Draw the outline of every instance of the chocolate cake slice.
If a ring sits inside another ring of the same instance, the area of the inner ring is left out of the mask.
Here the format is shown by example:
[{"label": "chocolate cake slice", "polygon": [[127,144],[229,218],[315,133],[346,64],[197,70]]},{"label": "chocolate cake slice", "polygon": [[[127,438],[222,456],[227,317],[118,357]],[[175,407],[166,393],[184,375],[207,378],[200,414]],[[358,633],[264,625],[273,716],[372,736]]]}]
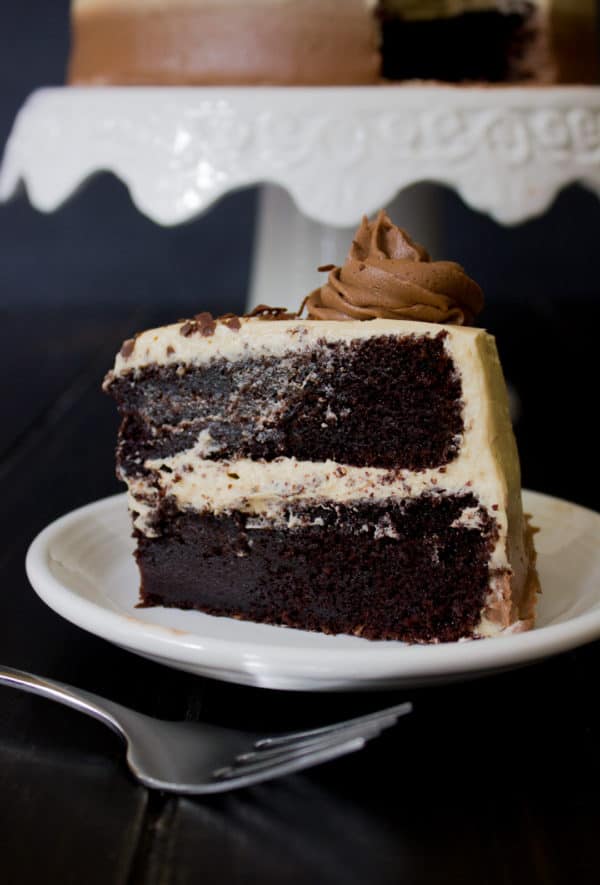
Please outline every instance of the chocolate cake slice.
[{"label": "chocolate cake slice", "polygon": [[142,334],[125,344],[104,384],[123,414],[118,447],[118,473],[127,482],[142,581],[141,602],[332,633],[349,633],[369,638],[427,642],[493,635],[531,627],[537,583],[530,534],[521,506],[519,466],[494,339],[483,330],[464,326],[482,306],[480,288],[453,262],[431,262],[427,253],[381,214],[374,224],[364,220],[344,267],[331,269],[327,283],[307,298],[305,319],[266,308],[251,316],[214,319],[207,314]]}]

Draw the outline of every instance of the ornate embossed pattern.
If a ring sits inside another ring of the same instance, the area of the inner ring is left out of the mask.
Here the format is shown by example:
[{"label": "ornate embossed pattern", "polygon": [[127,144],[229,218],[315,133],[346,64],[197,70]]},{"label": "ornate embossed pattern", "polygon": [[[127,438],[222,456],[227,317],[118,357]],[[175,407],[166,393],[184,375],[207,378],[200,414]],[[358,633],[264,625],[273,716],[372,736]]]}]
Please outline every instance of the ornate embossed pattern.
[{"label": "ornate embossed pattern", "polygon": [[0,198],[7,199],[24,180],[32,203],[43,211],[55,209],[94,171],[111,170],[126,183],[138,208],[158,223],[173,224],[192,218],[229,190],[267,180],[286,187],[304,214],[323,223],[346,227],[357,223],[362,215],[390,202],[397,192],[421,179],[439,181],[454,187],[467,203],[505,223],[518,223],[545,210],[562,186],[577,179],[600,192],[600,90],[594,87],[524,88],[472,88],[409,86],[338,89],[233,89],[187,88],[101,89],[65,88],[42,90],[31,97],[18,116],[6,150],[0,177]]}]

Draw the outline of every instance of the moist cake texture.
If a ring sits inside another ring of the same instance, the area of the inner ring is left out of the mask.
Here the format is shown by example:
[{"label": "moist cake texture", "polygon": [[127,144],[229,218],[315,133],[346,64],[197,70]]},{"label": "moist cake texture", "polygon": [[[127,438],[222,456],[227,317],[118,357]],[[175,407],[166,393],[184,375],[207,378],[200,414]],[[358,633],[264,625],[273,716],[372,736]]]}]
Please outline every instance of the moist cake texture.
[{"label": "moist cake texture", "polygon": [[[212,359],[208,365],[183,367],[179,364],[145,366],[138,371],[133,385],[127,375],[115,381],[114,392],[131,417],[121,433],[121,458],[128,471],[135,470],[136,461],[159,453],[164,457],[189,448],[202,432],[206,435],[205,457],[212,460],[246,458],[269,461],[283,457],[306,461],[334,461],[355,466],[417,469],[444,465],[454,456],[463,426],[460,402],[460,382],[444,344],[444,331],[432,339],[383,335],[348,341],[317,339],[308,347],[291,350],[281,355],[250,355],[234,361],[222,356]],[[306,331],[299,325],[289,327],[291,344]],[[148,437],[145,422],[152,421],[152,435]],[[397,426],[402,423],[402,437],[398,437]]]},{"label": "moist cake texture", "polygon": [[[430,261],[427,253],[381,214],[374,224],[364,220],[343,268],[331,268],[326,284],[306,299],[306,319],[267,309],[253,316],[213,318],[206,314],[142,334],[125,344],[104,384],[123,414],[117,454],[119,475],[127,482],[142,581],[141,604],[171,606],[332,633],[351,633],[369,638],[429,642],[491,635],[531,627],[537,586],[531,535],[521,509],[519,464],[508,413],[505,387],[493,338],[483,330],[460,325],[481,307],[481,292],[456,263]],[[435,314],[446,322],[422,321]]]},{"label": "moist cake texture", "polygon": [[[478,507],[474,495],[422,495],[416,499],[379,503],[296,505],[281,513],[281,520],[265,519],[265,524],[241,510],[201,516],[166,504],[160,511],[157,538],[140,537],[137,559],[149,589],[144,598],[145,604],[172,605],[182,608],[197,608],[199,575],[202,581],[202,609],[218,615],[228,615],[330,633],[352,633],[371,639],[456,640],[458,622],[464,636],[476,630],[489,588],[488,560],[498,532],[492,520]],[[457,525],[466,510],[478,513],[481,521],[476,542],[468,525]],[[442,551],[443,569],[433,555],[434,550]]]}]

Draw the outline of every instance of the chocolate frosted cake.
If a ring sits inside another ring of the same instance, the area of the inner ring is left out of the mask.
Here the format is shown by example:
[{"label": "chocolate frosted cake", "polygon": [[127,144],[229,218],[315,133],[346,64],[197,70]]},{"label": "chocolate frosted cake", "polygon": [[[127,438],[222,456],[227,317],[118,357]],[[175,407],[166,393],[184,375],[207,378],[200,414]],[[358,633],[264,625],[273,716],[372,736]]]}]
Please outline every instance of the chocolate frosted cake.
[{"label": "chocolate frosted cake", "polygon": [[379,77],[378,32],[374,11],[375,0],[270,0],[72,0],[72,42],[68,79],[74,83],[250,85],[268,84],[279,85],[352,84],[375,83]]},{"label": "chocolate frosted cake", "polygon": [[597,82],[598,76],[597,0],[335,0],[72,0],[72,36],[68,81],[79,84],[237,84],[310,85],[374,84],[384,78],[391,80],[421,79],[446,81],[535,82]]},{"label": "chocolate frosted cake", "polygon": [[142,581],[141,602],[332,633],[348,633],[369,638],[427,642],[486,636],[532,627],[537,582],[531,533],[522,514],[518,458],[508,413],[505,387],[493,337],[467,325],[482,307],[482,292],[457,263],[432,260],[382,213],[375,222],[363,221],[343,267],[329,267],[328,282],[305,300],[306,319],[265,307],[246,317],[205,315],[141,334],[124,345],[104,386],[117,402],[123,418],[118,445],[118,474],[127,482]]}]

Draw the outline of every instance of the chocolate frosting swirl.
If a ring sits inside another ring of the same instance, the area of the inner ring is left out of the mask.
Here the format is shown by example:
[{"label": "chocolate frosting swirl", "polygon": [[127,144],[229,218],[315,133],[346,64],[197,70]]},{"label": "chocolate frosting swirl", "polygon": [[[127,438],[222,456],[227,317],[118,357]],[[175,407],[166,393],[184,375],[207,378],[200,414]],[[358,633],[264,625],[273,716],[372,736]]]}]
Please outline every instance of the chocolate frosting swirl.
[{"label": "chocolate frosting swirl", "polygon": [[394,225],[385,212],[381,211],[373,223],[364,217],[343,267],[325,267],[329,272],[327,283],[307,296],[300,312],[306,307],[308,319],[333,320],[387,318],[442,323],[471,324],[483,306],[483,295],[479,286],[469,278],[458,263],[447,261],[432,261],[424,248],[412,241],[406,232]]}]

